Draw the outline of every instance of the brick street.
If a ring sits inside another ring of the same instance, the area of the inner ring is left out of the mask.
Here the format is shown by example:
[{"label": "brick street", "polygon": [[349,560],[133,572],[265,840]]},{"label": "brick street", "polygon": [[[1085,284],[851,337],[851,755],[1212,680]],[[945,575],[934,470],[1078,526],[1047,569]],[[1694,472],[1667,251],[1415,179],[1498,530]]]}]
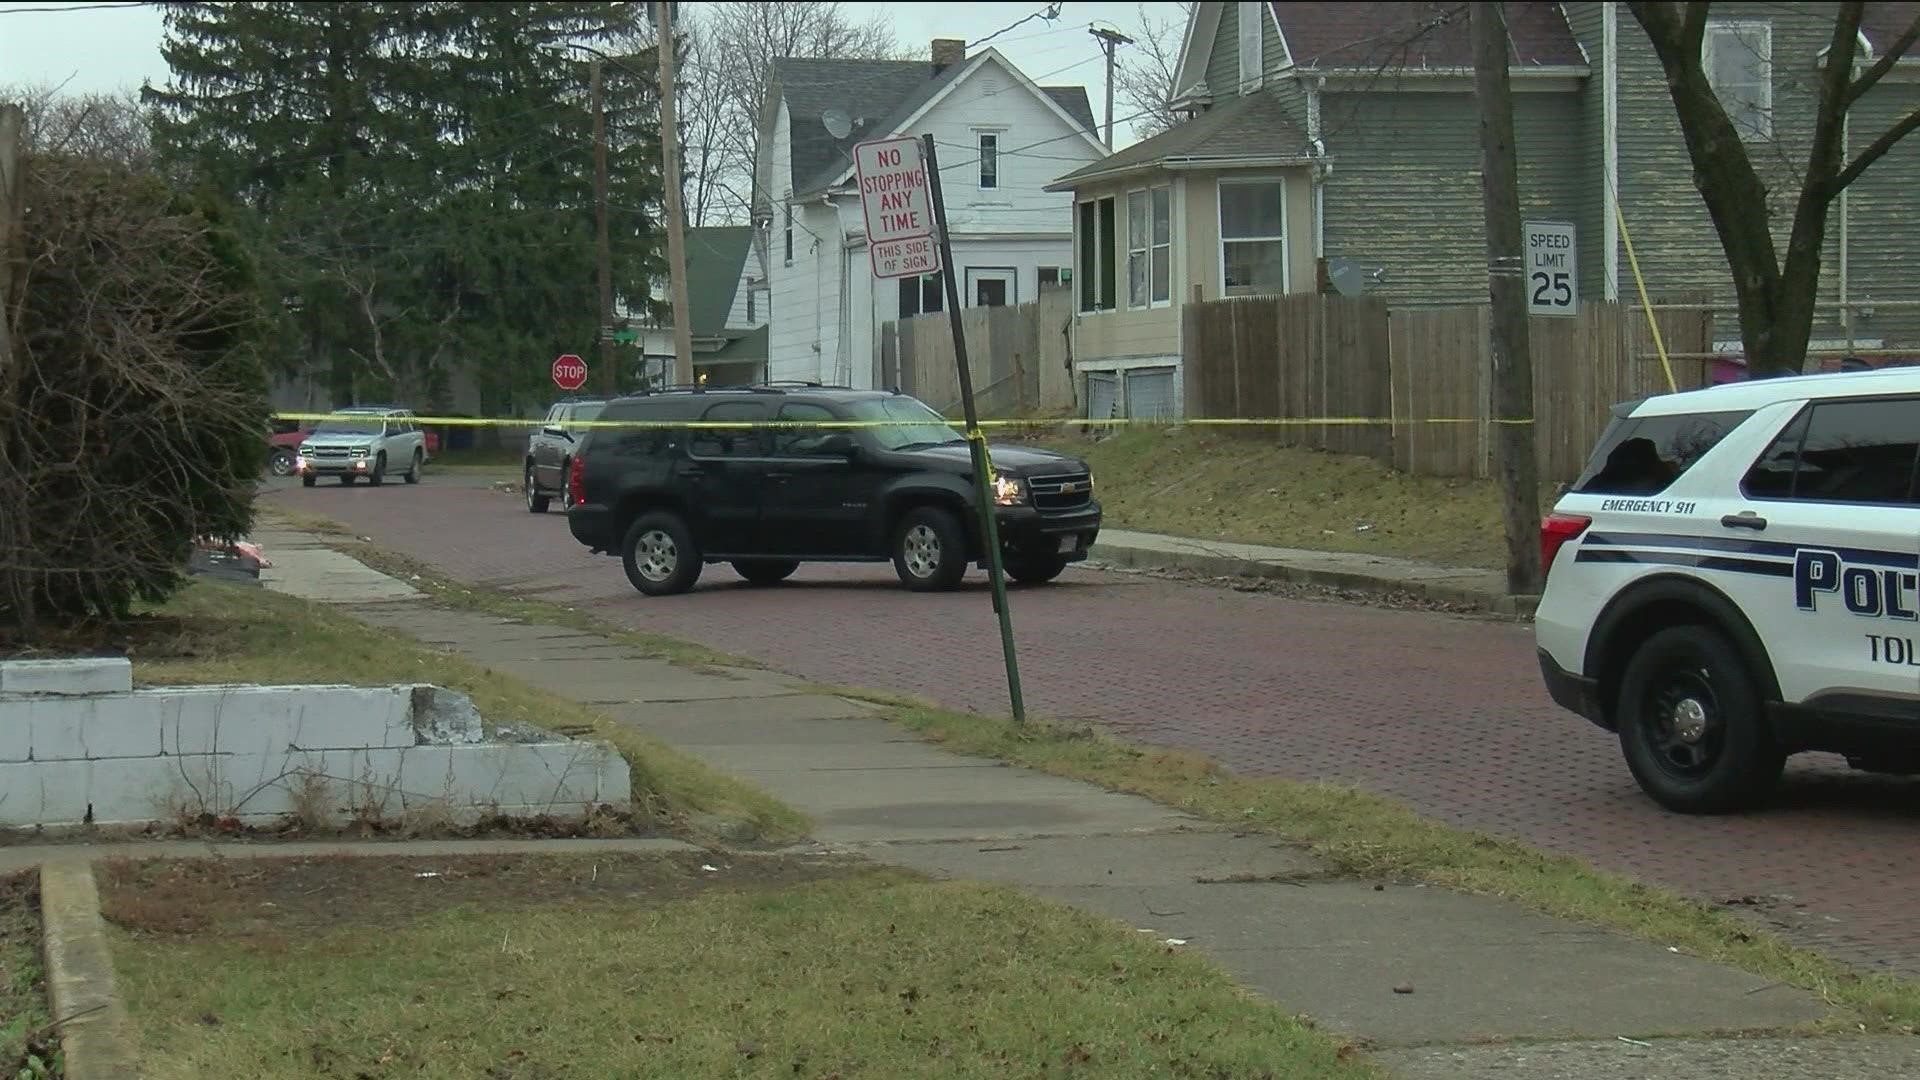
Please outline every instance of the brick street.
[{"label": "brick street", "polygon": [[[1920,816],[1920,782],[1854,773],[1831,758],[1795,758],[1781,798],[1768,811],[1740,817],[1688,818],[1659,811],[1635,786],[1610,735],[1550,704],[1540,684],[1529,627],[1430,614],[1294,600],[1145,577],[1073,569],[1054,586],[1015,590],[1011,600],[1029,709],[1037,715],[1100,723],[1128,739],[1198,751],[1244,773],[1337,781],[1403,800],[1424,815],[1563,852],[1767,919],[1797,941],[1858,965],[1920,976],[1920,925],[1909,914],[1920,871],[1910,852]],[[809,680],[907,691],[958,708],[1004,713],[1007,699],[993,612],[981,572],[956,594],[912,594],[899,586],[890,566],[805,567],[782,588],[750,589],[726,566],[709,567],[690,595],[648,600],[628,586],[617,560],[588,554],[568,534],[563,514],[528,515],[517,496],[491,491],[480,476],[448,471],[416,487],[279,487],[266,502],[339,520],[383,546],[437,567],[449,576],[579,606],[611,621],[724,649]]]}]

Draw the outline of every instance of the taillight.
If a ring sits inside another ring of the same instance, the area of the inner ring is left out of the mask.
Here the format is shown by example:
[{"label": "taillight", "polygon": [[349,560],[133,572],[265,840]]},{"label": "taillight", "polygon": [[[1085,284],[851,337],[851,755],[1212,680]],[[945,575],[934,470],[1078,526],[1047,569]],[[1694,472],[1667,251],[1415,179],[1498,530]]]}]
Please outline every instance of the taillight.
[{"label": "taillight", "polygon": [[572,505],[578,505],[584,502],[585,494],[585,460],[584,455],[578,455],[571,459],[568,480],[568,502]]},{"label": "taillight", "polygon": [[1540,533],[1541,557],[1541,569],[1543,577],[1550,571],[1558,553],[1564,545],[1580,536],[1591,524],[1591,518],[1578,515],[1554,513],[1543,518]]}]

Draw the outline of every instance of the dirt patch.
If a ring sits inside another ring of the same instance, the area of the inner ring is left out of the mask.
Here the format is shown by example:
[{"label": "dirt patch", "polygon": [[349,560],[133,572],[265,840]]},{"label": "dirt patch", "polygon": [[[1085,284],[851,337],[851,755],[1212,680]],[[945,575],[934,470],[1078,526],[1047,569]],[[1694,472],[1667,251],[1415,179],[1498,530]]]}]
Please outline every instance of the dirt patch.
[{"label": "dirt patch", "polygon": [[0,627],[0,659],[45,659],[84,656],[138,657],[144,659],[189,659],[216,654],[226,628],[208,626],[200,621],[155,612],[111,621],[86,620],[68,625],[43,627],[32,643],[25,640],[15,628]]},{"label": "dirt patch", "polygon": [[99,867],[103,914],[111,923],[133,932],[166,936],[272,936],[352,925],[392,927],[414,918],[468,905],[493,910],[600,902],[625,905],[685,899],[716,890],[758,890],[879,872],[862,860],[839,857],[733,857],[698,851],[654,855],[362,856],[238,859],[108,861]]},{"label": "dirt patch", "polygon": [[38,873],[31,871],[0,878],[0,1075],[31,1080],[54,1080],[62,1075],[58,1052],[58,1033],[50,1021],[44,966],[41,959],[42,932]]}]

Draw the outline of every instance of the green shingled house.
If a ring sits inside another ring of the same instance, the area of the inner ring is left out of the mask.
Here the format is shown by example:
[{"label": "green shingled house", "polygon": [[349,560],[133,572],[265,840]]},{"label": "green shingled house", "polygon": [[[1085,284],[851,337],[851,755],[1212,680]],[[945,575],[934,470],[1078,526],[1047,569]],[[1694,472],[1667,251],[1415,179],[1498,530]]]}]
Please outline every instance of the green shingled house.
[{"label": "green shingled house", "polygon": [[[765,381],[768,352],[768,285],[764,259],[751,226],[695,227],[685,231],[692,356],[696,376],[715,384],[747,384]],[[635,314],[632,324],[641,327],[639,342],[647,373],[658,382],[670,382],[675,353],[671,321],[657,323]],[[669,285],[665,280],[654,283],[653,293],[661,311],[669,311]]]},{"label": "green shingled house", "polygon": [[[1486,296],[1477,128],[1466,3],[1264,3],[1194,4],[1176,77],[1176,106],[1187,119],[1170,130],[1059,178],[1048,190],[1072,191],[1076,205],[1076,361],[1081,370],[1163,369],[1179,365],[1181,304],[1235,295],[1306,292],[1322,288],[1324,265],[1350,268],[1345,280],[1396,305],[1478,303]],[[1661,70],[1644,33],[1623,4],[1511,3],[1508,7],[1523,212],[1530,218],[1574,225],[1578,292],[1585,299],[1634,299],[1628,243],[1654,296],[1702,292],[1719,304],[1716,348],[1739,349],[1730,278],[1715,232],[1699,198]],[[1776,234],[1784,244],[1812,125],[1814,81],[1832,32],[1832,4],[1715,3],[1704,44],[1713,78],[1777,198]],[[1920,237],[1912,193],[1920,184],[1920,136],[1896,148],[1852,187],[1830,220],[1816,346],[1850,339],[1858,348],[1920,346],[1920,312],[1881,304],[1920,299],[1898,262]],[[1854,108],[1851,137],[1856,148],[1920,105],[1920,60],[1905,61]],[[1869,3],[1862,28],[1866,54],[1886,46],[1920,13],[1920,3]]]}]

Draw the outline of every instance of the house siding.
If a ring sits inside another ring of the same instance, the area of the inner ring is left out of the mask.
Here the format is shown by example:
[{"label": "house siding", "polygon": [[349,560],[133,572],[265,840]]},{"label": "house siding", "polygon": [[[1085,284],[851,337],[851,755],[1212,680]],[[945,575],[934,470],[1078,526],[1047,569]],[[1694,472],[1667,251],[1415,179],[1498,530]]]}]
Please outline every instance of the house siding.
[{"label": "house siding", "polygon": [[1234,3],[1221,4],[1216,33],[1206,66],[1205,79],[1216,100],[1230,96],[1237,92],[1239,83],[1238,20]]},{"label": "house siding", "polygon": [[1604,25],[1607,5],[1597,2],[1562,4],[1574,36],[1589,58],[1591,73],[1576,94],[1579,123],[1576,174],[1577,186],[1572,198],[1576,228],[1578,273],[1590,296],[1603,298],[1608,254],[1606,250],[1605,144]]},{"label": "house siding", "polygon": [[[1920,226],[1916,226],[1914,186],[1920,175],[1920,137],[1909,137],[1897,144],[1849,187],[1847,216],[1849,297],[1854,301],[1920,300],[1920,289],[1914,288],[1913,254],[1920,245]],[[1850,151],[1855,154],[1902,118],[1920,108],[1920,73],[1905,71],[1889,75],[1853,107],[1849,133]],[[1854,316],[1854,336],[1884,339],[1890,347],[1920,346],[1920,310],[1880,308]],[[1838,300],[1840,272],[1837,249],[1841,218],[1837,202],[1829,221],[1829,256],[1823,266],[1820,295]]]},{"label": "house siding", "polygon": [[[1486,296],[1483,198],[1476,108],[1469,88],[1461,92],[1435,91],[1329,93],[1322,110],[1334,165],[1325,194],[1325,241],[1327,258],[1351,258],[1368,269],[1384,269],[1384,279],[1369,291],[1397,303],[1475,303]],[[1579,95],[1562,91],[1516,92],[1514,106],[1523,216],[1576,221],[1581,246],[1598,240],[1580,220],[1594,217],[1581,191],[1598,179],[1584,174]],[[1582,274],[1581,295],[1598,296],[1602,282]]]}]

